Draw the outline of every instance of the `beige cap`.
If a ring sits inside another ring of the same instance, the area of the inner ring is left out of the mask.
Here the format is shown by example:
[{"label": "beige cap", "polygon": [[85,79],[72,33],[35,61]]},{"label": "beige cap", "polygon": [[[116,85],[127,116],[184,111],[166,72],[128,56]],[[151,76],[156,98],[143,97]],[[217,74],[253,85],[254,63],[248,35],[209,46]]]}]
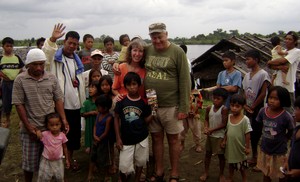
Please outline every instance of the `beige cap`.
[{"label": "beige cap", "polygon": [[149,34],[156,33],[156,32],[160,33],[161,32],[165,32],[166,30],[166,25],[163,23],[154,23],[150,25],[149,28]]},{"label": "beige cap", "polygon": [[44,52],[41,49],[35,48],[30,50],[29,51],[27,54],[25,62],[25,65],[27,65],[34,62],[43,61],[45,62],[46,60],[46,56]]},{"label": "beige cap", "polygon": [[99,55],[103,57],[104,57],[103,53],[99,50],[97,49],[91,52],[91,57],[96,56],[94,55]]}]

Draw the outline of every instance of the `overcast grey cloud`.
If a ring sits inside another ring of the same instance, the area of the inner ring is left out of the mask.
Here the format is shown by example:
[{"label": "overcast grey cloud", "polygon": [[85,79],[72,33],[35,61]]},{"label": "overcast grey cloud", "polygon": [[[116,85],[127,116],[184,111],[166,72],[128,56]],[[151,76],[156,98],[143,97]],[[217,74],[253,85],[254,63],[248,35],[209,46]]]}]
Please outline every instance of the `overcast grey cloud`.
[{"label": "overcast grey cloud", "polygon": [[300,1],[292,0],[253,0],[249,1],[239,0],[135,0],[114,0],[110,1],[98,0],[11,0],[0,2],[0,38],[8,36],[18,39],[45,37],[49,37],[55,23],[64,23],[66,26],[66,31],[77,30],[82,37],[86,32],[98,37],[104,34],[117,38],[122,34],[126,33],[131,36],[138,35],[148,39],[148,25],[154,22],[164,22],[167,26],[169,37],[185,37],[189,38],[194,35],[210,33],[219,28],[227,31],[232,30],[239,30],[240,34],[245,32],[267,34],[280,30],[287,31],[292,30],[299,31]]}]

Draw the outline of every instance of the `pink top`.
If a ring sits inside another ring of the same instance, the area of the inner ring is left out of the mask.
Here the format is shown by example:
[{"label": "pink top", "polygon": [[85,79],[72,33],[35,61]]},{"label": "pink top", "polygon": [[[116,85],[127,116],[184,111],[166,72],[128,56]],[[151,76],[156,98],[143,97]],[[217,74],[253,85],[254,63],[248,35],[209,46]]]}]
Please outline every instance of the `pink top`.
[{"label": "pink top", "polygon": [[42,137],[41,141],[42,141],[44,145],[44,149],[42,154],[43,156],[44,157],[49,160],[57,160],[62,158],[63,154],[63,149],[62,144],[67,142],[68,140],[65,134],[62,132],[57,136],[53,136],[51,132],[49,131],[43,131],[42,133]]},{"label": "pink top", "polygon": [[[123,83],[124,78],[125,76],[128,72],[128,68],[127,64],[123,63],[124,64],[120,64],[119,67],[121,74],[119,75],[115,75],[114,78],[113,84],[111,89],[118,90],[119,94],[127,95],[127,91]],[[136,72],[141,78],[141,83],[142,83],[139,91],[140,95],[142,98],[146,98],[144,84],[144,80],[146,72],[145,68],[140,68],[138,72]]]}]

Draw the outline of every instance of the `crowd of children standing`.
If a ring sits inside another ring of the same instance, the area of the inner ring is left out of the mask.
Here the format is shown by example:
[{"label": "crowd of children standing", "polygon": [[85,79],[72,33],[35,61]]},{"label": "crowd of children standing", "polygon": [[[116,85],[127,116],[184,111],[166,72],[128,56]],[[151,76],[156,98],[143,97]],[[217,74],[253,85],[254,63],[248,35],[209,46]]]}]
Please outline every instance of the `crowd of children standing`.
[{"label": "crowd of children standing", "polygon": [[[248,50],[245,55],[247,67],[251,70],[242,78],[242,74],[234,68],[235,62],[235,56],[233,52],[225,52],[222,57],[225,70],[219,73],[216,86],[205,90],[213,90],[212,104],[205,109],[205,116],[203,132],[206,136],[205,148],[200,145],[201,134],[199,109],[202,109],[202,95],[195,87],[193,76],[191,74],[191,82],[190,111],[184,124],[185,129],[181,134],[181,151],[184,147],[184,140],[187,132],[190,127],[194,137],[196,153],[205,150],[204,173],[200,177],[200,181],[206,181],[209,177],[209,168],[212,156],[217,154],[219,161],[219,173],[220,181],[225,181],[224,171],[226,161],[229,165],[229,182],[233,179],[234,171],[240,171],[243,181],[247,181],[247,169],[249,165],[256,165],[255,170],[263,172],[263,181],[270,181],[277,178],[281,181],[287,180],[296,181],[300,179],[299,157],[297,157],[298,143],[300,136],[298,127],[293,131],[296,122],[300,121],[300,98],[295,103],[291,103],[289,91],[281,86],[272,86],[272,81],[268,73],[259,66],[260,60],[260,52],[255,50]],[[93,36],[88,34],[83,37],[85,47],[79,53],[86,72],[85,77],[88,94],[81,110],[81,115],[85,120],[85,128],[84,145],[90,157],[88,180],[92,180],[96,168],[101,172],[103,179],[120,170],[120,181],[126,181],[133,179],[138,182],[141,177],[142,171],[149,159],[148,123],[153,119],[151,108],[146,101],[145,91],[141,92],[145,71],[144,67],[145,43],[140,39],[129,42],[129,37],[125,34],[119,37],[123,47],[120,55],[113,50],[114,40],[110,36],[104,39],[105,52],[93,48]],[[63,164],[61,159],[64,152],[66,159],[66,167],[76,170],[80,167],[66,155],[66,144],[68,140],[63,132],[61,132],[62,122],[58,114],[52,113],[47,116],[46,122],[47,130],[37,134],[44,145],[38,178],[39,181],[45,181],[55,176],[59,180],[63,180]],[[24,65],[20,58],[12,53],[13,39],[5,38],[2,42],[4,54],[1,58],[1,71],[4,112],[6,116],[6,124],[8,128],[10,121],[11,101],[4,101],[11,97],[11,86],[15,77],[21,72]],[[113,67],[114,63],[126,61],[126,74],[114,76]],[[286,54],[279,45],[274,43],[274,49],[271,55],[278,54],[274,59]],[[115,158],[115,150],[114,143],[120,152],[118,162]],[[294,104],[295,113],[290,113],[285,110]],[[283,84],[291,84],[282,73]],[[59,147],[63,149],[53,153],[53,147]],[[49,165],[54,166],[56,171],[48,170]],[[46,164],[48,160],[58,161],[56,163]],[[56,139],[55,145],[48,141]],[[286,143],[292,138],[291,146]],[[5,66],[13,63],[13,68]],[[291,147],[289,158],[287,149]],[[247,157],[251,153],[251,158]]]}]

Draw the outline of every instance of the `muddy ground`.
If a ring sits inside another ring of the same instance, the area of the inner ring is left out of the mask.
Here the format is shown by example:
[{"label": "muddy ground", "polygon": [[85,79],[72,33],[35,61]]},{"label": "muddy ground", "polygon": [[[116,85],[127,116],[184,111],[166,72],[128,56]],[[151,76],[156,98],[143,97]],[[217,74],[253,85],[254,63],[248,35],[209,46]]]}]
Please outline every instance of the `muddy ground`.
[{"label": "muddy ground", "polygon": [[[11,135],[8,147],[1,165],[0,166],[0,182],[20,182],[24,181],[23,177],[23,173],[21,169],[21,148],[19,138],[19,120],[15,110],[13,110],[12,119],[11,131]],[[180,164],[180,171],[181,181],[190,182],[194,182],[199,181],[199,176],[203,173],[204,169],[203,163],[204,157],[205,152],[197,153],[192,148],[193,144],[191,132],[189,132],[186,143],[185,149],[181,155]],[[68,170],[66,172],[66,177],[68,181],[73,182],[82,182],[86,181],[87,176],[88,172],[88,156],[85,152],[83,147],[78,151],[74,153],[75,157],[78,161],[82,168],[79,171],[75,172]],[[218,158],[213,156],[210,169],[210,175],[207,181],[210,182],[214,182],[218,181]],[[248,178],[250,182],[257,182],[262,181],[262,173],[252,172],[251,167],[248,171]],[[168,156],[167,150],[168,152],[167,144],[165,144],[165,164],[166,180],[168,176],[169,163]],[[235,177],[235,181],[241,181],[240,174],[236,172]],[[205,145],[205,136],[203,136],[202,144]],[[227,176],[228,170],[227,166],[225,170]]]}]

